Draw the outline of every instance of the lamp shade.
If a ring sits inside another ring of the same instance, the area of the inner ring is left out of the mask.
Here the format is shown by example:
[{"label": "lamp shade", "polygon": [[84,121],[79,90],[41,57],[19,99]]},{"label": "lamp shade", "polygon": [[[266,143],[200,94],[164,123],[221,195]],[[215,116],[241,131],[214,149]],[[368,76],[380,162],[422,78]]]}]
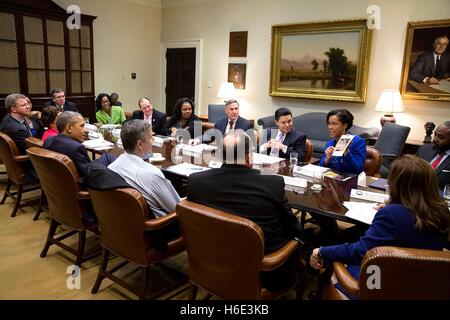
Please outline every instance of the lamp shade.
[{"label": "lamp shade", "polygon": [[375,110],[376,111],[384,112],[390,114],[394,113],[403,112],[405,111],[403,102],[399,91],[397,90],[384,90],[381,94],[376,105]]},{"label": "lamp shade", "polygon": [[218,97],[227,99],[234,98],[236,94],[236,90],[235,89],[233,83],[229,82],[223,82],[221,86],[217,95]]}]

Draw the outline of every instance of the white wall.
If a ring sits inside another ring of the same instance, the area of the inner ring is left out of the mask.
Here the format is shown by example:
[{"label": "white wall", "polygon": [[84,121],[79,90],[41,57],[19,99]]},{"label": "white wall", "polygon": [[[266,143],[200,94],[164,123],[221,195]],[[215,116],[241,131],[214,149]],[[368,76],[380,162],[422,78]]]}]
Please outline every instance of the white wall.
[{"label": "white wall", "polygon": [[[96,94],[103,92],[109,93],[118,92],[125,110],[130,111],[137,109],[139,97],[146,96],[155,101],[160,101],[160,47],[161,23],[161,8],[154,7],[147,5],[124,0],[54,0],[57,4],[64,8],[72,4],[80,6],[82,14],[97,16],[93,23],[94,37],[94,52],[95,86]],[[137,74],[137,78],[132,81],[131,76],[132,71]],[[159,104],[155,102],[155,108],[160,109]]]},{"label": "white wall", "polygon": [[[450,0],[316,0],[312,1],[298,0],[218,0],[209,2],[162,9],[162,41],[194,39],[203,39],[203,49],[202,82],[200,86],[202,105],[197,109],[196,113],[207,113],[207,103],[222,102],[216,96],[221,83],[227,79],[229,31],[249,31],[248,43],[246,88],[242,93],[241,102],[241,113],[244,117],[256,119],[273,113],[278,106],[289,106],[295,115],[313,111],[328,111],[332,108],[346,107],[354,114],[356,124],[363,126],[379,126],[379,119],[381,115],[373,110],[381,91],[385,89],[399,89],[407,22],[429,20],[446,19],[450,17]],[[366,8],[373,4],[380,6],[382,28],[373,32],[372,48],[368,81],[368,92],[366,104],[304,99],[273,98],[268,95],[270,76],[271,26],[275,24],[358,18],[367,17]],[[422,141],[425,134],[423,126],[426,121],[432,121],[438,124],[450,119],[450,103],[418,100],[404,100],[406,113],[396,115],[397,123],[407,125],[412,128],[409,139]],[[212,88],[207,88],[207,81],[212,81]]]}]

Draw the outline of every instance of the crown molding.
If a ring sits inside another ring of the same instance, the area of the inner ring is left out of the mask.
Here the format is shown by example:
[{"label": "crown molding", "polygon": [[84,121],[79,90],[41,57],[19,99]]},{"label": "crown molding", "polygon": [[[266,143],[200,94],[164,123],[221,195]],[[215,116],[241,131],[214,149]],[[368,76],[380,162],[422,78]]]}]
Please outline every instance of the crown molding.
[{"label": "crown molding", "polygon": [[161,0],[162,2],[162,6],[163,8],[167,8],[174,7],[191,5],[201,3],[212,2],[217,0]]}]

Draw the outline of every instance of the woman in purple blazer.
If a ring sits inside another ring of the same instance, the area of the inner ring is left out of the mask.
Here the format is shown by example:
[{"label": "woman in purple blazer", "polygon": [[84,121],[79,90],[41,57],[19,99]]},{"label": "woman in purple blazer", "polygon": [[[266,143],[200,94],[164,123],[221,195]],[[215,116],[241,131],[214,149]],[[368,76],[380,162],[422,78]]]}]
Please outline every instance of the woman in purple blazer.
[{"label": "woman in purple blazer", "polygon": [[381,246],[395,246],[413,248],[442,250],[448,233],[450,217],[446,202],[439,195],[436,177],[429,164],[424,160],[416,156],[407,154],[393,162],[388,179],[390,194],[390,204],[383,207],[378,211],[369,229],[357,242],[330,246],[326,246],[314,249],[309,262],[313,268],[319,269],[333,261],[338,261],[348,265],[348,269],[355,279],[359,279],[359,267],[363,257],[368,250]]}]

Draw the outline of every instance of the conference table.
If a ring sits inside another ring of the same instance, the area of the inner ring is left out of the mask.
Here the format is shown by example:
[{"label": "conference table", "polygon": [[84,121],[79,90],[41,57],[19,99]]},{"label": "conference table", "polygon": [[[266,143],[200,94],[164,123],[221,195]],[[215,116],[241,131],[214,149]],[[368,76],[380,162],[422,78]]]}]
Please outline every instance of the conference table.
[{"label": "conference table", "polygon": [[[302,211],[329,217],[338,220],[358,224],[364,223],[346,216],[347,208],[343,205],[343,201],[350,201],[348,188],[344,188],[343,184],[332,179],[325,178],[323,182],[323,186],[321,191],[314,191],[311,189],[312,183],[308,182],[306,188],[293,187],[285,191],[286,196],[291,207]],[[152,162],[152,164],[161,169],[167,179],[171,180],[175,186],[187,185],[187,176],[172,172],[169,168],[177,164],[183,163],[188,163],[198,165],[204,167],[208,167],[210,160],[217,161],[215,151],[207,151],[197,156],[185,154],[182,155],[182,159],[173,162],[173,154],[176,149],[176,141],[165,141],[161,147],[152,147],[153,153],[160,153],[164,159],[157,162]],[[285,160],[274,164],[254,165],[254,168],[262,170],[266,174],[276,174],[284,176],[296,176],[290,167],[288,161]],[[124,152],[116,143],[114,148],[108,151],[117,156]],[[360,189],[383,194],[384,192],[373,188],[357,186],[357,189]],[[88,150],[98,154],[106,152],[105,150],[93,150],[88,148]],[[375,180],[375,178],[367,177],[367,185]],[[358,202],[361,200],[351,198],[351,200]]]}]

